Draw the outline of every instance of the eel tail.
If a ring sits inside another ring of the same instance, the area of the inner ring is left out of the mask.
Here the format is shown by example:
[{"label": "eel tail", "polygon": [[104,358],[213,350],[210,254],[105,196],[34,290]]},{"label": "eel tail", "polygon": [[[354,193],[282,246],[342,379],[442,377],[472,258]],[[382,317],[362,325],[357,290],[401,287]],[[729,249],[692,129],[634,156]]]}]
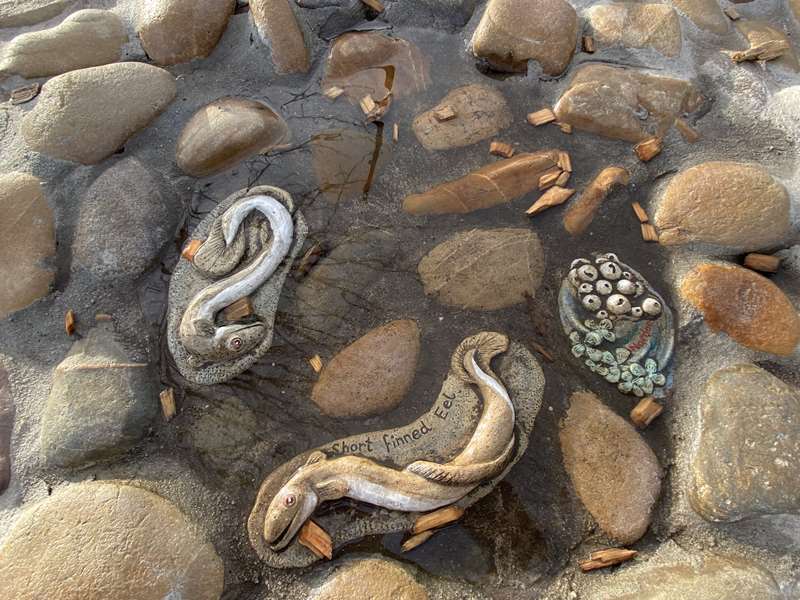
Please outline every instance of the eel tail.
[{"label": "eel tail", "polygon": [[496,332],[483,332],[464,339],[454,351],[451,361],[451,371],[464,382],[475,383],[474,379],[467,371],[464,366],[465,358],[470,351],[474,350],[476,355],[476,361],[481,369],[489,376],[497,379],[490,367],[492,358],[508,349],[509,341],[507,336]]},{"label": "eel tail", "polygon": [[426,479],[445,484],[459,485],[479,483],[496,475],[500,472],[510,457],[514,447],[515,439],[513,435],[507,446],[498,458],[488,462],[475,464],[461,465],[451,463],[443,464],[426,461],[416,461],[408,465],[404,470],[418,475]]}]

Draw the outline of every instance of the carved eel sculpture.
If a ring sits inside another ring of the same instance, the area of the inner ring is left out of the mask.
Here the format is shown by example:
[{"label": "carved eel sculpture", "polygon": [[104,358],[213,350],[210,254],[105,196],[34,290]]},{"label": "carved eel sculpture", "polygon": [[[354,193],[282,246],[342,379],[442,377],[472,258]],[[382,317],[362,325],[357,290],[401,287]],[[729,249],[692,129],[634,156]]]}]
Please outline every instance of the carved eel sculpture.
[{"label": "carved eel sculpture", "polygon": [[581,359],[590,370],[610,383],[615,384],[621,392],[639,397],[646,396],[664,397],[671,383],[670,365],[674,344],[673,314],[662,298],[641,275],[619,259],[614,253],[598,255],[593,261],[583,258],[574,260],[560,290],[559,303],[562,326],[569,338],[573,355]]},{"label": "carved eel sculpture", "polygon": [[[369,534],[405,530],[419,513],[456,503],[465,507],[490,491],[525,450],[535,415],[540,405],[544,381],[537,363],[527,350],[514,343],[500,364],[500,376],[490,366],[492,358],[509,350],[509,341],[503,334],[486,332],[464,339],[452,357],[450,374],[434,407],[413,424],[402,428],[342,439],[297,457],[276,471],[263,483],[248,523],[251,541],[263,560],[276,567],[305,566],[317,558],[295,541],[297,532],[313,514],[339,546]],[[317,512],[324,503],[344,498],[387,510],[348,517],[338,512]]]},{"label": "carved eel sculpture", "polygon": [[[229,379],[250,367],[271,345],[274,319],[280,292],[292,259],[302,244],[306,233],[306,226],[299,212],[292,215],[293,203],[290,194],[278,188],[262,186],[246,191],[237,192],[214,209],[198,226],[191,244],[201,243],[195,251],[184,255],[176,268],[170,285],[168,331],[168,344],[179,369],[186,378],[197,383],[209,384]],[[249,299],[253,306],[253,314],[228,320],[223,309],[242,299]]]}]

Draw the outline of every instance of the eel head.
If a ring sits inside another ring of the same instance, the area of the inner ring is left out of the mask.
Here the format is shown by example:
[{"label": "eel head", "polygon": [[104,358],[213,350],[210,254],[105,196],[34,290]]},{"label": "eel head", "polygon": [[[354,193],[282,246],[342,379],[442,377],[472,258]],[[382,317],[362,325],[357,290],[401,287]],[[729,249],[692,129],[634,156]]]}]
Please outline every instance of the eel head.
[{"label": "eel head", "polygon": [[216,327],[209,323],[203,322],[181,329],[181,339],[187,351],[196,356],[211,360],[233,360],[255,348],[264,339],[266,332],[266,324],[259,322],[240,324],[234,324]]}]

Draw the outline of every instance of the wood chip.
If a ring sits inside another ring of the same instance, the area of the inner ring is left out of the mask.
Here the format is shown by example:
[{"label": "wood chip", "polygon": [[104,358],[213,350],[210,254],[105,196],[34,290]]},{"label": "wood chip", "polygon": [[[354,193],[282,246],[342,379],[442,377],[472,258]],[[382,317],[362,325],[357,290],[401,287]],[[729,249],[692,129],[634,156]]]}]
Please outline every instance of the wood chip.
[{"label": "wood chip", "polygon": [[418,534],[433,529],[438,528],[456,521],[462,517],[464,513],[464,509],[458,506],[453,505],[428,513],[419,517],[416,521],[412,529],[412,534]]},{"label": "wood chip", "polygon": [[417,547],[425,542],[433,536],[434,532],[433,530],[428,530],[412,536],[402,543],[401,550],[403,553],[408,552]]},{"label": "wood chip", "polygon": [[323,366],[322,358],[318,355],[316,355],[311,358],[308,361],[312,368],[316,373],[321,373]]},{"label": "wood chip", "polygon": [[776,256],[754,253],[749,253],[744,260],[744,265],[751,269],[764,272],[774,273],[778,271],[781,262],[781,258]]},{"label": "wood chip", "polygon": [[596,212],[614,187],[628,184],[630,180],[630,173],[625,169],[618,166],[611,166],[605,168],[590,182],[581,195],[565,212],[563,218],[563,225],[567,232],[574,236],[582,234],[592,222]]},{"label": "wood chip", "polygon": [[160,400],[163,416],[166,421],[170,421],[177,413],[176,404],[174,394],[174,389],[170,387],[163,390],[160,394]]},{"label": "wood chip", "polygon": [[647,427],[653,420],[661,414],[663,410],[663,406],[658,403],[653,397],[645,397],[630,411],[630,419],[638,428],[643,429]]},{"label": "wood chip", "polygon": [[378,0],[361,0],[362,3],[378,13],[382,13],[385,9],[382,3]]},{"label": "wood chip", "polygon": [[737,9],[733,7],[726,7],[723,11],[728,17],[730,19],[734,21],[739,20],[741,16]]},{"label": "wood chip", "polygon": [[560,187],[564,187],[568,181],[571,175],[570,171],[562,171],[556,180],[555,185]]},{"label": "wood chip", "polygon": [[360,99],[359,103],[362,110],[365,115],[368,115],[374,111],[378,106],[374,100],[371,95],[367,95]]},{"label": "wood chip", "polygon": [[332,540],[325,530],[309,518],[300,530],[298,536],[298,542],[309,549],[319,558],[332,559]]},{"label": "wood chip", "polygon": [[631,205],[634,212],[640,223],[646,223],[649,221],[649,217],[644,209],[639,202],[633,202]]},{"label": "wood chip", "polygon": [[546,361],[551,363],[555,361],[555,357],[542,345],[535,341],[531,341],[530,343],[534,350],[540,354]]},{"label": "wood chip", "polygon": [[685,141],[691,144],[699,140],[700,134],[693,128],[682,118],[676,118],[675,125],[679,132],[681,134]]},{"label": "wood chip", "polygon": [[590,54],[595,52],[595,44],[594,40],[592,36],[582,36],[582,45],[583,51]]},{"label": "wood chip", "polygon": [[787,40],[779,39],[772,39],[753,46],[743,51],[725,51],[735,63],[739,63],[747,61],[767,61],[779,58],[789,50],[790,46]]},{"label": "wood chip", "polygon": [[313,267],[319,260],[324,253],[323,247],[320,243],[316,242],[311,246],[310,246],[299,261],[295,270],[295,277],[299,279],[307,275]]},{"label": "wood chip", "polygon": [[538,184],[538,188],[540,191],[548,188],[556,184],[556,182],[561,174],[562,173],[561,169],[556,166],[546,171],[539,177]]},{"label": "wood chip", "polygon": [[557,124],[561,131],[566,134],[571,134],[573,129],[571,124],[563,122],[558,122]]},{"label": "wood chip", "polygon": [[95,322],[109,322],[113,320],[113,319],[112,315],[105,313],[99,313],[95,314]]},{"label": "wood chip", "polygon": [[568,172],[572,172],[572,165],[570,156],[567,152],[563,151],[559,151],[558,166],[563,170]]},{"label": "wood chip", "polygon": [[528,123],[534,126],[538,126],[552,122],[556,120],[556,116],[550,108],[543,108],[541,110],[528,114],[526,118]]},{"label": "wood chip", "polygon": [[392,134],[392,138],[394,143],[397,143],[399,139],[399,125],[396,123],[393,124]]},{"label": "wood chip", "polygon": [[490,144],[490,148],[489,152],[493,155],[498,156],[505,158],[511,158],[514,154],[514,148],[510,144],[498,141],[492,141]]},{"label": "wood chip", "polygon": [[553,186],[544,193],[525,213],[529,216],[533,216],[551,207],[561,205],[574,194],[575,190],[558,186]]},{"label": "wood chip", "polygon": [[222,319],[228,322],[235,322],[254,314],[254,308],[251,300],[248,296],[237,300],[223,309],[222,312]]},{"label": "wood chip", "polygon": [[641,234],[644,241],[649,242],[659,242],[659,236],[655,228],[652,224],[648,223],[641,223]]},{"label": "wood chip", "polygon": [[433,115],[436,120],[440,122],[450,121],[456,117],[456,113],[452,107],[448,105],[446,105],[433,111]]},{"label": "wood chip", "polygon": [[590,558],[579,563],[582,571],[586,572],[615,565],[631,559],[638,555],[638,551],[621,548],[609,548],[590,553]]},{"label": "wood chip", "polygon": [[640,142],[634,146],[634,150],[639,159],[644,162],[648,162],[662,152],[662,142],[661,138],[654,136]]},{"label": "wood chip", "polygon": [[74,311],[70,309],[66,311],[64,323],[65,323],[65,330],[67,335],[71,336],[75,333],[76,325],[76,321]]},{"label": "wood chip", "polygon": [[183,258],[191,262],[199,249],[202,245],[204,241],[195,239],[189,241],[184,248],[181,254]]},{"label": "wood chip", "polygon": [[37,96],[40,92],[40,86],[37,82],[32,84],[13,89],[10,95],[11,104],[16,105],[28,102]]},{"label": "wood chip", "polygon": [[344,93],[344,89],[340,87],[336,86],[332,86],[323,91],[323,95],[332,100],[334,100],[340,96]]}]

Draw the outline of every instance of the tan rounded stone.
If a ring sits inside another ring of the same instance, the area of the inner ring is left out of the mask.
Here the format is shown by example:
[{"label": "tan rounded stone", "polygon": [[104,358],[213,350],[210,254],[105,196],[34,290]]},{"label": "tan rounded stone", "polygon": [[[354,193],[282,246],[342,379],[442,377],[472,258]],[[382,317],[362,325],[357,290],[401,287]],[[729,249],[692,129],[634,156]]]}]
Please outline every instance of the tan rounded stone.
[{"label": "tan rounded stone", "polygon": [[325,414],[339,418],[362,417],[386,413],[396,407],[403,399],[414,379],[420,348],[420,332],[415,320],[397,320],[372,330],[337,353],[324,368],[312,391],[312,399]]},{"label": "tan rounded stone", "polygon": [[185,172],[196,177],[202,177],[220,172],[286,141],[290,135],[285,121],[268,106],[259,102],[243,98],[226,97],[217,100],[199,109],[184,126],[177,143],[176,158],[178,166]]},{"label": "tan rounded stone", "polygon": [[369,558],[349,562],[339,567],[325,583],[311,594],[311,600],[344,600],[348,599],[379,600],[428,600],[428,595],[424,587],[417,582],[399,563],[385,559]]},{"label": "tan rounded stone", "polygon": [[693,23],[701,29],[718,34],[725,34],[729,29],[729,20],[723,12],[717,0],[670,0],[671,4],[685,15]]},{"label": "tan rounded stone", "polygon": [[712,161],[700,164],[679,173],[672,178],[664,192],[654,217],[654,222],[660,233],[660,243],[670,245],[697,242],[702,242],[724,246],[739,250],[759,250],[778,244],[786,237],[790,228],[790,204],[787,190],[759,165],[733,162]]},{"label": "tan rounded stone", "polygon": [[752,349],[783,355],[792,355],[800,339],[800,318],[791,302],[781,290],[768,279],[748,269],[739,266],[703,263],[692,270],[681,282],[680,294],[702,313],[707,324],[713,331],[722,331],[739,343]]},{"label": "tan rounded stone", "polygon": [[652,510],[659,495],[661,484],[661,470],[656,456],[632,425],[608,408],[591,392],[575,392],[570,399],[570,406],[559,433],[565,467],[581,501],[607,535],[622,544],[630,544],[642,537],[650,524]]},{"label": "tan rounded stone", "polygon": [[[472,84],[451,90],[437,105],[417,116],[413,122],[413,131],[420,142],[427,150],[439,150],[467,146],[495,135],[511,123],[511,112],[505,99],[499,91],[491,87],[478,84]],[[445,107],[450,107],[455,113],[455,118],[439,122],[435,113]]]},{"label": "tan rounded stone", "polygon": [[43,263],[55,255],[55,238],[53,213],[42,192],[40,181],[34,176],[21,173],[0,174],[0,204],[4,217],[0,222],[0,277],[4,283],[0,287],[0,320],[15,311],[24,308],[47,293],[54,278],[54,271]]},{"label": "tan rounded stone", "polygon": [[270,46],[272,55],[272,60],[278,73],[307,72],[310,66],[309,52],[305,40],[303,30],[289,0],[251,0],[249,4],[252,18],[262,40]]},{"label": "tan rounded stone", "polygon": [[51,497],[27,508],[13,526],[0,549],[0,597],[18,600],[40,600],[44,598],[63,600],[106,600],[112,598],[132,600],[163,600],[167,598],[185,598],[195,600],[218,600],[223,588],[224,566],[213,548],[174,505],[153,493],[133,486],[97,482],[74,484],[58,491]]},{"label": "tan rounded stone", "polygon": [[576,128],[607,137],[636,143],[665,130],[678,116],[695,111],[701,105],[702,97],[688,81],[651,75],[630,69],[590,63],[578,69],[553,110],[559,120]]},{"label": "tan rounded stone", "polygon": [[0,27],[5,28],[26,26],[35,24],[49,19],[57,15],[73,4],[75,0],[0,0]]},{"label": "tan rounded stone", "polygon": [[769,63],[777,64],[796,72],[800,69],[800,62],[791,40],[784,32],[766,22],[746,19],[748,20],[743,19],[736,22],[736,29],[746,37],[748,44],[742,49],[770,42],[782,42],[788,44],[788,49],[782,56]]},{"label": "tan rounded stone", "polygon": [[52,28],[23,34],[16,37],[4,47],[0,56],[0,71],[7,73],[15,73],[28,78],[55,75],[76,69],[96,66],[115,62],[119,59],[121,48],[129,40],[119,16],[109,11],[88,9],[75,12],[58,25]]},{"label": "tan rounded stone", "polygon": [[55,158],[90,164],[97,163],[112,154],[134,134],[152,121],[173,99],[176,93],[175,80],[169,72],[154,66],[136,62],[124,62],[73,71],[54,77],[44,84],[36,106],[22,119],[21,132],[28,145],[34,150]]},{"label": "tan rounded stone", "polygon": [[235,0],[148,0],[144,5],[144,9],[138,27],[138,31],[143,48],[154,62],[160,65],[172,65],[208,56],[215,47],[227,26],[228,20],[235,8]]},{"label": "tan rounded stone", "polygon": [[674,57],[680,54],[681,46],[681,34],[680,21],[674,9],[664,4],[638,4],[625,2],[595,5],[588,9],[587,13],[594,35],[595,41],[602,45],[638,48],[651,48],[666,56]]},{"label": "tan rounded stone", "polygon": [[800,21],[800,0],[789,0],[789,5],[797,21]]},{"label": "tan rounded stone", "polygon": [[527,70],[527,62],[534,59],[547,75],[559,75],[567,68],[575,48],[578,30],[577,14],[570,4],[562,0],[490,0],[472,38],[471,44],[473,55],[487,61],[493,68],[503,71],[523,72]]}]

